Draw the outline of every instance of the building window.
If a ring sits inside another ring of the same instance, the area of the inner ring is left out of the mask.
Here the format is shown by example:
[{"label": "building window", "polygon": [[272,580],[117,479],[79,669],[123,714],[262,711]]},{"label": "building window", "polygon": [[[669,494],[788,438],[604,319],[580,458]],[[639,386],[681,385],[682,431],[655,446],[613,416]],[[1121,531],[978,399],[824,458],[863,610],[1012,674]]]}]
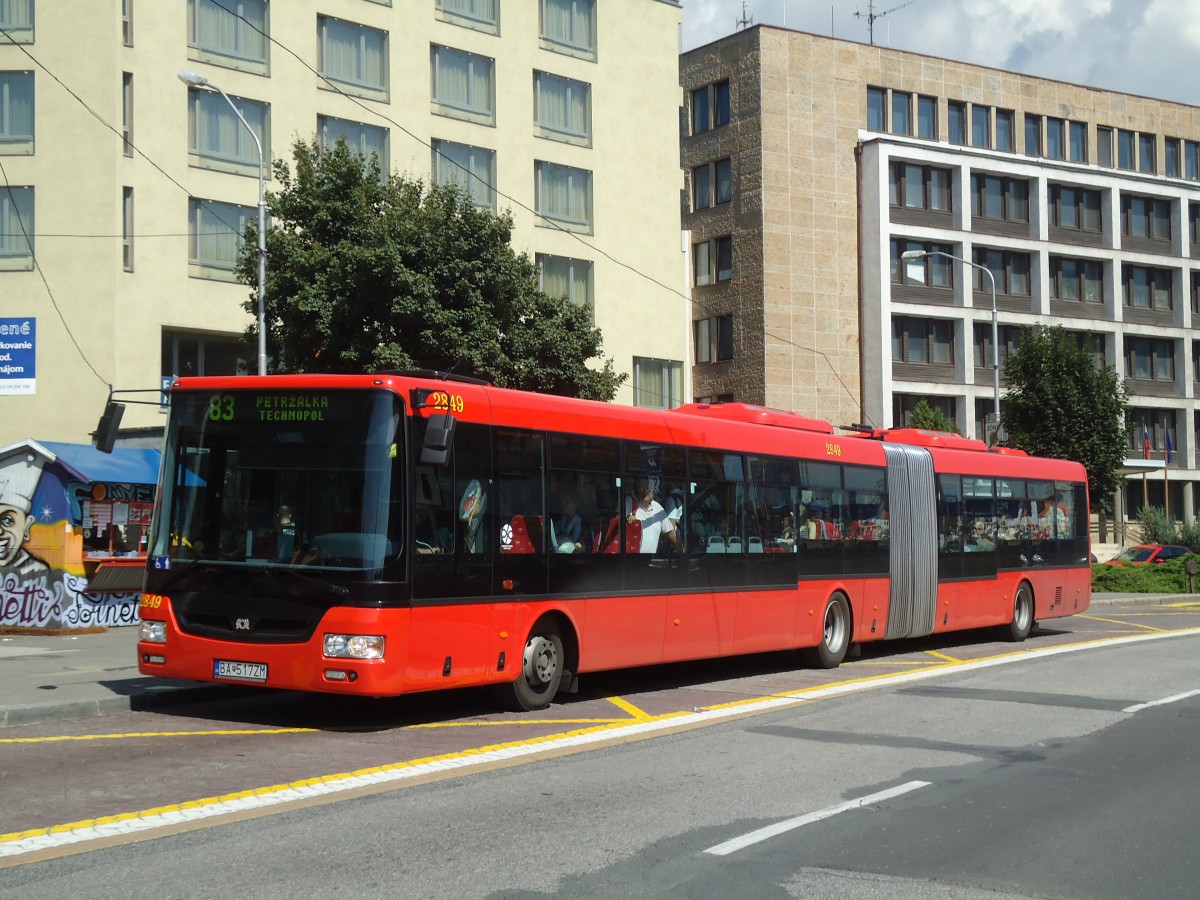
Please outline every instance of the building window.
[{"label": "building window", "polygon": [[585,170],[543,161],[535,161],[535,210],[538,215],[576,231],[590,231],[593,225],[592,216],[592,172]]},{"label": "building window", "polygon": [[[193,165],[241,174],[258,175],[259,151],[253,136],[248,132],[223,96],[210,91],[189,89],[189,151]],[[270,150],[269,106],[265,103],[234,96],[229,96],[262,144],[264,173],[269,172]]]},{"label": "building window", "polygon": [[693,168],[693,210],[705,209],[717,205],[730,202],[732,198],[731,159],[724,159]]},{"label": "building window", "polygon": [[937,103],[937,98],[933,96],[919,95],[917,99],[917,136],[924,139],[936,140],[938,136]]},{"label": "building window", "polygon": [[[1191,310],[1193,314],[1200,313],[1200,272],[1192,272],[1191,277]],[[1196,380],[1200,382],[1200,370],[1196,371]]]},{"label": "building window", "polygon": [[[133,97],[133,75],[127,72],[122,74],[122,129],[123,151],[125,156],[130,157],[134,156],[133,131],[133,116],[134,112]],[[189,94],[193,93],[189,88]]]},{"label": "building window", "polygon": [[1123,194],[1121,198],[1122,212],[1122,234],[1129,237],[1142,238],[1162,242],[1169,242],[1171,238],[1171,200],[1161,199]]},{"label": "building window", "polygon": [[1117,129],[1117,167],[1126,170],[1133,170],[1135,166],[1135,132],[1123,129]]},{"label": "building window", "polygon": [[1153,174],[1157,172],[1157,157],[1156,152],[1157,140],[1155,134],[1139,133],[1138,138],[1138,171],[1142,173]]},{"label": "building window", "polygon": [[326,16],[317,16],[318,51],[318,69],[321,76],[336,83],[349,93],[371,99],[387,99],[389,86],[388,51],[388,32],[371,27]]},{"label": "building window", "polygon": [[0,73],[0,154],[32,155],[34,148],[34,76],[32,71],[9,71]]},{"label": "building window", "polygon": [[122,35],[124,46],[129,47],[134,46],[133,33],[133,4],[134,0],[122,0],[121,8],[122,20]]},{"label": "building window", "polygon": [[1070,161],[1084,163],[1088,162],[1087,127],[1085,122],[1071,121],[1068,125],[1068,152]]},{"label": "building window", "polygon": [[440,185],[458,185],[474,206],[488,208],[495,208],[495,151],[437,139],[432,141],[432,174],[434,183]]},{"label": "building window", "polygon": [[[1031,296],[1030,257],[1028,253],[1009,251],[987,248],[978,248],[973,251],[973,258],[975,263],[986,268],[993,277],[997,294],[1025,297]],[[972,268],[973,291],[990,295],[992,280],[987,278],[984,272],[977,268]]]},{"label": "building window", "polygon": [[695,363],[700,364],[731,360],[733,356],[733,318],[731,314],[718,317],[713,317],[693,322],[695,356]]},{"label": "building window", "polygon": [[951,261],[944,256],[932,255],[910,260],[901,260],[901,254],[912,249],[931,253],[936,250],[947,254],[952,252],[950,245],[893,238],[890,242],[890,275],[892,284],[920,285],[944,288],[951,288],[953,284]]},{"label": "building window", "polygon": [[1066,159],[1065,144],[1065,123],[1063,119],[1052,117],[1045,117],[1045,157],[1051,159]]},{"label": "building window", "polygon": [[1029,222],[1029,183],[1023,179],[1005,178],[991,175],[973,174],[971,178],[972,192],[972,215],[977,218],[1011,222],[1025,223]]},{"label": "building window", "polygon": [[0,30],[6,31],[5,42],[10,40],[15,43],[32,43],[34,39],[34,0],[3,0],[0,4]]},{"label": "building window", "polygon": [[[993,353],[992,328],[990,323],[975,323],[973,331],[973,364],[975,368],[991,368],[994,364]],[[998,325],[996,329],[999,349],[998,365],[1002,369],[1019,345],[1020,327],[1008,325]]]},{"label": "building window", "polygon": [[1042,156],[1041,121],[1041,116],[1028,113],[1024,113],[1025,155],[1032,157],[1038,157]]},{"label": "building window", "polygon": [[1175,382],[1174,341],[1141,337],[1127,337],[1125,341],[1126,347],[1126,361],[1128,377],[1142,381]]},{"label": "building window", "polygon": [[892,320],[892,360],[899,363],[934,366],[952,366],[954,362],[954,327],[952,321],[906,317],[897,317]]},{"label": "building window", "polygon": [[1113,146],[1113,128],[1105,126],[1097,126],[1097,161],[1099,165],[1106,167],[1112,167],[1114,163]]},{"label": "building window", "polygon": [[997,109],[995,114],[996,120],[996,142],[995,149],[1012,153],[1015,149],[1015,113],[1011,110]]},{"label": "building window", "polygon": [[637,357],[633,358],[633,389],[635,406],[663,409],[669,409],[682,404],[682,362],[678,361]]},{"label": "building window", "polygon": [[878,132],[887,132],[886,105],[886,89],[875,87],[867,87],[867,130]]},{"label": "building window", "polygon": [[550,297],[565,299],[576,305],[583,306],[594,309],[593,261],[543,254],[537,254],[536,259],[539,281],[539,289]]},{"label": "building window", "polygon": [[694,285],[701,286],[732,280],[732,237],[724,236],[693,244]]},{"label": "building window", "polygon": [[499,32],[499,0],[436,0],[435,6],[444,20],[468,27],[494,34]]},{"label": "building window", "polygon": [[534,71],[534,124],[540,129],[539,136],[585,145],[591,145],[591,90],[589,84],[549,73]]},{"label": "building window", "polygon": [[987,149],[991,147],[991,107],[971,104],[971,143],[972,147]]},{"label": "building window", "polygon": [[257,208],[229,203],[191,198],[189,202],[189,250],[190,276],[234,281],[234,270],[240,255],[247,223],[257,222]]},{"label": "building window", "polygon": [[269,45],[268,0],[188,0],[188,44],[192,51],[191,56],[211,63],[258,72],[265,71],[268,61]]},{"label": "building window", "polygon": [[587,59],[596,59],[596,33],[595,0],[540,0],[540,36],[545,48]]},{"label": "building window", "polygon": [[965,145],[967,141],[967,104],[963,101],[950,100],[947,105],[948,113],[948,139],[951,144]]},{"label": "building window", "polygon": [[912,134],[912,95],[906,92],[892,91],[892,101],[891,105],[892,117],[892,126],[891,130],[893,134],[905,136]]},{"label": "building window", "polygon": [[29,270],[33,268],[35,243],[34,188],[26,186],[5,186],[0,189],[0,270]]},{"label": "building window", "polygon": [[1094,304],[1104,304],[1103,280],[1103,263],[1095,260],[1088,260],[1065,257],[1050,257],[1050,294],[1053,299]]},{"label": "building window", "polygon": [[1200,142],[1190,141],[1184,141],[1183,148],[1183,158],[1184,162],[1183,171],[1183,177],[1189,180],[1196,180],[1200,179]]},{"label": "building window", "polygon": [[1103,370],[1106,366],[1106,338],[1103,333],[1082,331],[1067,331],[1067,335],[1071,338],[1078,349],[1091,357],[1098,370]]},{"label": "building window", "polygon": [[955,398],[951,397],[917,395],[912,394],[893,394],[893,421],[896,427],[912,427],[912,416],[915,409],[923,401],[934,410],[941,413],[946,419],[952,422],[956,422],[955,409]]},{"label": "building window", "polygon": [[161,345],[161,374],[165,377],[177,377],[245,374],[250,371],[250,362],[244,345],[239,339],[229,336],[212,336],[163,330]]},{"label": "building window", "polygon": [[1052,225],[1061,228],[1100,233],[1101,229],[1101,192],[1096,190],[1053,184],[1049,185],[1050,219]]},{"label": "building window", "polygon": [[360,155],[364,160],[368,160],[374,155],[378,162],[382,174],[385,178],[389,170],[389,131],[385,128],[329,116],[318,115],[317,120],[318,141],[322,150],[329,150],[340,140],[344,140],[349,148]]},{"label": "building window", "polygon": [[440,114],[488,125],[495,123],[495,96],[494,59],[443,46],[433,45],[431,49],[431,98]]},{"label": "building window", "polygon": [[1170,270],[1131,265],[1123,265],[1122,279],[1124,290],[1124,306],[1136,309],[1145,309],[1168,310],[1172,309],[1172,274]]},{"label": "building window", "polygon": [[730,121],[730,84],[728,80],[705,86],[691,93],[691,102],[693,134],[698,134],[726,124]]},{"label": "building window", "polygon": [[134,271],[133,245],[134,231],[134,193],[132,187],[123,187],[123,211],[122,232],[123,264],[124,271],[129,272]]},{"label": "building window", "polygon": [[1167,177],[1176,178],[1180,177],[1180,152],[1181,142],[1179,138],[1167,137],[1164,143],[1165,162],[1164,173]]},{"label": "building window", "polygon": [[891,205],[897,207],[938,211],[951,211],[951,170],[895,161],[889,164],[889,197]]}]

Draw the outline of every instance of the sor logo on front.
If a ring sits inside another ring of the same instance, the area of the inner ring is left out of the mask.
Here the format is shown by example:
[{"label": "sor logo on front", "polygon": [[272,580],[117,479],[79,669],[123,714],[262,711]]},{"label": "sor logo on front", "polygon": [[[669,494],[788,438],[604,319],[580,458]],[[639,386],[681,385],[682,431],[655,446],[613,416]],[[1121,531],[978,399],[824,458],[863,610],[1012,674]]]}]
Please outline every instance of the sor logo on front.
[{"label": "sor logo on front", "polygon": [[242,631],[247,631],[251,630],[251,621],[247,618],[237,618],[234,624],[235,630]]}]

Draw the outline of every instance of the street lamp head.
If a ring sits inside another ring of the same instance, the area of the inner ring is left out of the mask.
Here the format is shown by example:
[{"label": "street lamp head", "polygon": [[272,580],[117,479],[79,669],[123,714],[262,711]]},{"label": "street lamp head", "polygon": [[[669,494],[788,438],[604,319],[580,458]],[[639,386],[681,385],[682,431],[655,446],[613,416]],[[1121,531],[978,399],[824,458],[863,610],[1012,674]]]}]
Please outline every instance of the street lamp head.
[{"label": "street lamp head", "polygon": [[902,253],[900,257],[901,260],[915,260],[928,256],[930,251],[918,250],[907,250]]},{"label": "street lamp head", "polygon": [[181,69],[178,73],[178,78],[183,82],[191,87],[200,88],[207,87],[209,83],[207,78],[199,73],[188,69]]}]

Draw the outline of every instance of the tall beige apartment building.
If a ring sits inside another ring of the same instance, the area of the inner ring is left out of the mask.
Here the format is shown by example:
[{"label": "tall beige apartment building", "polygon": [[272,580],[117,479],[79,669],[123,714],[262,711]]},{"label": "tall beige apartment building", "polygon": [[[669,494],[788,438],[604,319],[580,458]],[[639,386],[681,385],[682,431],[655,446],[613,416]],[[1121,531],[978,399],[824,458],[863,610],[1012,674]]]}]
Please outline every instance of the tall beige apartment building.
[{"label": "tall beige apartment building", "polygon": [[[1190,519],[1196,514],[1200,415],[1200,108],[1070,84],[773,27],[758,25],[684,54],[680,66],[687,111],[682,147],[689,192],[684,221],[692,245],[694,396],[777,405],[841,423],[901,426],[922,398],[954,418],[966,434],[982,437],[994,402],[993,321],[1002,367],[1022,325],[1062,325],[1123,377],[1132,405],[1128,456],[1171,462],[1147,480],[1147,501]],[[1143,504],[1143,478],[1136,476],[1123,499],[1131,513]]]},{"label": "tall beige apartment building", "polygon": [[[33,439],[87,442],[112,388],[146,390],[150,405],[129,405],[122,425],[135,430],[162,427],[157,391],[164,376],[254,371],[256,357],[237,342],[250,319],[242,305],[255,289],[232,281],[241,227],[257,215],[260,138],[266,160],[289,159],[294,139],[346,140],[356,148],[381,155],[385,168],[432,180],[460,179],[480,205],[513,212],[515,248],[538,261],[544,290],[590,306],[617,369],[630,375],[618,401],[670,407],[684,400],[689,342],[685,259],[680,234],[678,39],[682,8],[673,0],[0,0],[0,445]],[[230,96],[248,129],[220,94],[188,87],[176,75],[193,69]]]}]

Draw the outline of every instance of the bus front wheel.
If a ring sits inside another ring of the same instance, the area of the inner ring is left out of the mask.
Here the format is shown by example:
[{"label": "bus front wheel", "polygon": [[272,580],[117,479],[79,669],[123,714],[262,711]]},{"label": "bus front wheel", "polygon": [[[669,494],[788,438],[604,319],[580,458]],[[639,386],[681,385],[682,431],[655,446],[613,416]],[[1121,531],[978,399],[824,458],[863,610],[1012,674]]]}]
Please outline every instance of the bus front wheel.
[{"label": "bus front wheel", "polygon": [[1028,582],[1022,582],[1018,588],[1014,600],[1013,617],[1007,629],[1007,638],[1013,642],[1022,642],[1030,635],[1034,622],[1034,600],[1032,590]]},{"label": "bus front wheel", "polygon": [[532,630],[527,640],[522,654],[520,674],[514,682],[496,686],[499,698],[506,707],[518,711],[529,711],[543,709],[549,706],[558,690],[564,674],[564,649],[562,639],[553,623],[539,622]]},{"label": "bus front wheel", "polygon": [[828,599],[824,613],[820,643],[815,647],[805,649],[801,654],[808,667],[827,669],[837,668],[844,659],[850,645],[851,623],[848,601],[843,594],[837,593]]}]

